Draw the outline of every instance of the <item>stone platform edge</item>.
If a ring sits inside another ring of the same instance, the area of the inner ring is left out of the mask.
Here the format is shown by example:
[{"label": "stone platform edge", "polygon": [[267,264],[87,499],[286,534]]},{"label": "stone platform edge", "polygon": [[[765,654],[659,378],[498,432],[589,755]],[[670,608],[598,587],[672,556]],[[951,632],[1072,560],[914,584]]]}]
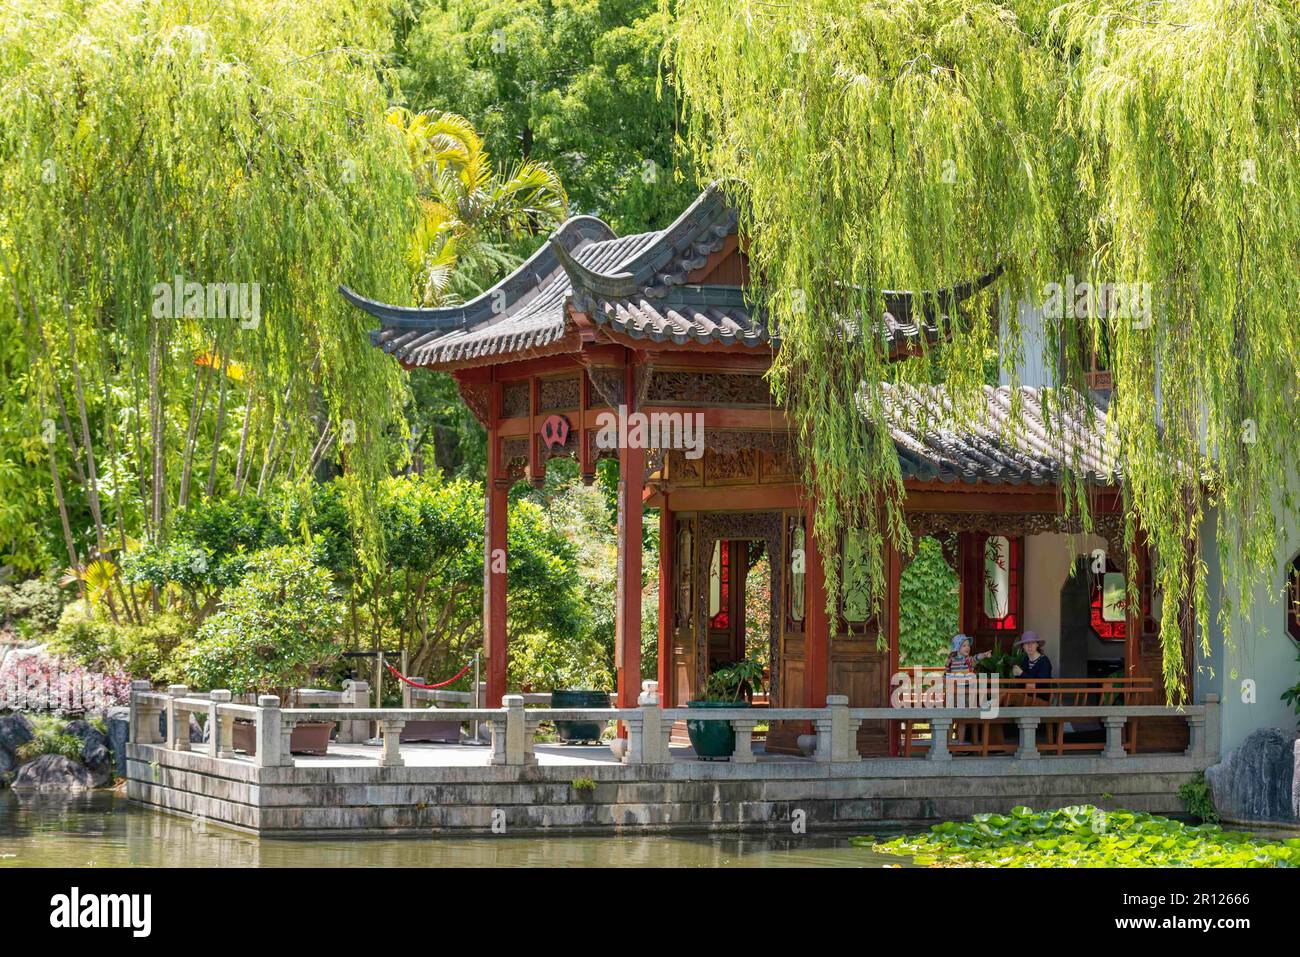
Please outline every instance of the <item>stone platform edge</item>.
[{"label": "stone platform edge", "polygon": [[[1139,755],[1120,760],[1085,757],[1044,758],[1031,764],[1004,758],[963,758],[939,770],[929,761],[892,758],[839,763],[783,762],[745,764],[685,762],[659,766],[600,765],[508,767],[255,767],[252,763],[134,743],[128,746],[128,797],[139,805],[257,835],[280,837],[509,834],[520,835],[621,832],[790,830],[795,827],[867,831],[873,827],[918,825],[985,812],[1003,812],[1020,803],[1038,809],[1088,803],[1168,814],[1183,811],[1176,789],[1204,768],[1204,761],[1180,755]],[[594,790],[574,786],[583,779],[594,782]]]}]

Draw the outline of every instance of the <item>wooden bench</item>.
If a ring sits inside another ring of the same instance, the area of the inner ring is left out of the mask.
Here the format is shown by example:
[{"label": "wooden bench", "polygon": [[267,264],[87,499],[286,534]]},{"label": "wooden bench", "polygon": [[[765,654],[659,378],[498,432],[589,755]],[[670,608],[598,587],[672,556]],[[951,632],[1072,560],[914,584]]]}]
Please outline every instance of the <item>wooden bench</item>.
[{"label": "wooden bench", "polygon": [[[1046,712],[1055,707],[1103,707],[1149,705],[1156,703],[1153,682],[1151,678],[1068,678],[1036,679],[998,679],[999,707],[1042,707]],[[954,720],[948,747],[953,754],[975,754],[981,756],[1014,753],[1018,747],[1018,736],[1012,719]],[[1061,755],[1067,752],[1102,751],[1103,741],[1067,741],[1065,730],[1069,717],[1053,719],[1046,713],[1040,725],[1045,731],[1045,741],[1039,745],[1040,753]],[[915,756],[917,741],[925,741],[927,749],[930,732],[928,720],[897,720],[897,752],[905,757]],[[1123,744],[1126,752],[1136,752],[1138,718],[1126,721]],[[921,689],[914,689],[904,696],[899,711],[920,706]],[[947,676],[944,686],[946,693],[952,682],[965,680],[958,676]],[[923,675],[941,672],[942,668],[924,668]]]}]

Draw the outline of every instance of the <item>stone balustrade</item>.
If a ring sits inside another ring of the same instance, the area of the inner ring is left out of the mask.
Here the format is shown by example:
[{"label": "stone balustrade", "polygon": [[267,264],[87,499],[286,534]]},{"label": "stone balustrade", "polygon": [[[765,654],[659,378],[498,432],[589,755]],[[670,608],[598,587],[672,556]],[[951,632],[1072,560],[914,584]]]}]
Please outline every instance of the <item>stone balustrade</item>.
[{"label": "stone balustrade", "polygon": [[[864,721],[928,721],[932,732],[924,760],[935,763],[953,760],[947,741],[954,721],[977,721],[984,717],[976,708],[850,708],[846,696],[830,695],[824,708],[719,708],[706,711],[660,707],[655,682],[646,682],[636,708],[550,708],[548,696],[505,695],[502,708],[432,707],[372,708],[363,706],[369,693],[365,683],[353,682],[342,692],[303,690],[294,693],[298,703],[313,707],[284,708],[276,696],[260,696],[255,705],[233,702],[230,691],[194,692],[179,684],[157,693],[146,681],[132,684],[131,723],[133,742],[182,751],[190,750],[189,714],[204,714],[209,731],[203,748],[213,758],[236,758],[231,731],[236,719],[255,724],[257,749],[252,762],[261,767],[292,766],[289,741],[295,724],[326,720],[340,723],[340,739],[353,742],[369,740],[368,728],[375,727],[382,741],[378,762],[380,767],[403,767],[399,735],[407,721],[483,722],[491,729],[491,765],[526,767],[537,763],[533,742],[542,722],[567,721],[620,722],[627,733],[621,761],[636,765],[672,764],[669,742],[672,726],[679,720],[730,721],[737,741],[731,762],[753,763],[752,736],[758,722],[807,722],[815,731],[814,761],[821,763],[847,763],[861,760],[856,747],[857,730]],[[1013,720],[1019,736],[1014,760],[1040,760],[1035,738],[1041,721],[1100,719],[1106,736],[1102,759],[1125,760],[1122,738],[1127,720],[1148,717],[1183,717],[1189,725],[1188,758],[1217,760],[1219,728],[1217,695],[1208,695],[1204,703],[1176,709],[1159,706],[1066,706],[1001,708],[996,718]],[[456,703],[469,693],[410,689],[426,701]],[[166,741],[160,732],[159,714],[166,714]]]}]

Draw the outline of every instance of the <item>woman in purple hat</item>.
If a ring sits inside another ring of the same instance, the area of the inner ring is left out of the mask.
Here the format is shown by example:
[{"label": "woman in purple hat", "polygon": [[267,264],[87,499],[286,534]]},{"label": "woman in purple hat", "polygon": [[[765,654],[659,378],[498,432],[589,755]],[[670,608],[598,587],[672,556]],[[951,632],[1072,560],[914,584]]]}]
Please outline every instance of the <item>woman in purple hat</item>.
[{"label": "woman in purple hat", "polygon": [[1050,679],[1052,675],[1052,666],[1050,660],[1043,652],[1043,642],[1035,632],[1028,630],[1012,645],[1023,649],[1026,655],[1026,662],[1022,665],[1018,664],[1013,666],[1012,673],[1013,677],[1030,679]]}]

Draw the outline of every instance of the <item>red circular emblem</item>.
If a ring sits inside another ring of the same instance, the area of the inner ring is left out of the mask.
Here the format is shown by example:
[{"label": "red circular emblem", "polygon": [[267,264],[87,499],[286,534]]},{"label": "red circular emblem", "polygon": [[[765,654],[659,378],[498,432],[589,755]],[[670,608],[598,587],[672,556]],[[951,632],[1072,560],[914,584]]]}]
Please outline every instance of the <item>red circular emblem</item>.
[{"label": "red circular emblem", "polygon": [[552,414],[541,424],[540,434],[547,448],[564,447],[567,442],[570,431],[570,423],[564,415]]}]

